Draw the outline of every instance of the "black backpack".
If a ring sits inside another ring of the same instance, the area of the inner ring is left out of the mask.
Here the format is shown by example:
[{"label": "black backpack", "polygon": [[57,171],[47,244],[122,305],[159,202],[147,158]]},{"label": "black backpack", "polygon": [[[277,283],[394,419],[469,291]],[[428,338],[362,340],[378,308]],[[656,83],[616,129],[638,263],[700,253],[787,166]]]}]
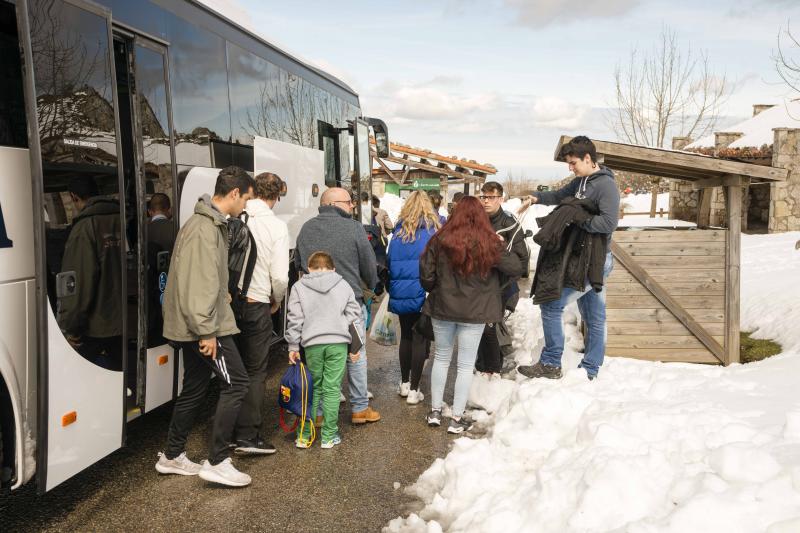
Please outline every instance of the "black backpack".
[{"label": "black backpack", "polygon": [[[228,221],[228,260],[229,278],[228,289],[232,299],[231,305],[238,320],[240,317],[252,277],[257,257],[257,249],[254,237],[247,226],[248,214],[244,211],[240,217],[231,217]],[[240,279],[242,280],[242,288],[237,287]]]}]

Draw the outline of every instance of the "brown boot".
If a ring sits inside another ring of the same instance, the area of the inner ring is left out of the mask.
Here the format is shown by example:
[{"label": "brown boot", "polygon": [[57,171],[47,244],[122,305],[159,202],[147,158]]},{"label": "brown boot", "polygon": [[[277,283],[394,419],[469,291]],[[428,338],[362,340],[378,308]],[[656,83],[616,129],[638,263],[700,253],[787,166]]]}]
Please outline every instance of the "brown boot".
[{"label": "brown boot", "polygon": [[365,410],[352,414],[351,421],[354,424],[364,424],[370,421],[370,423],[379,421],[381,418],[379,412],[375,410],[368,406]]},{"label": "brown boot", "polygon": [[324,418],[322,415],[318,415],[315,420],[315,425],[316,427],[320,427],[322,426],[324,422]]}]

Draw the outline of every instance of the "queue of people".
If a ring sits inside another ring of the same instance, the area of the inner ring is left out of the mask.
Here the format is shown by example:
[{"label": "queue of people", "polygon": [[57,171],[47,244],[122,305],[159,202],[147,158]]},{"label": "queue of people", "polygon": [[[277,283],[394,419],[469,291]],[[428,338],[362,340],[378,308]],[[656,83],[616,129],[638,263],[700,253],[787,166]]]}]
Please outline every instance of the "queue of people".
[{"label": "queue of people", "polygon": [[[407,197],[395,225],[369,194],[355,199],[343,188],[328,188],[320,198],[319,214],[302,225],[294,247],[293,267],[300,277],[288,293],[286,338],[290,365],[304,360],[313,380],[312,414],[315,426],[321,428],[321,447],[328,450],[342,443],[338,419],[341,388],[346,373],[352,425],[380,422],[381,414],[370,406],[367,369],[366,330],[372,296],[381,293],[375,249],[364,226],[377,226],[389,241],[387,255],[389,311],[398,315],[400,325],[398,394],[410,405],[422,404],[426,396],[419,384],[434,342],[427,426],[438,427],[443,423],[444,394],[454,347],[457,368],[448,433],[461,434],[473,426],[465,412],[474,371],[497,376],[503,369],[503,355],[498,338],[497,328],[514,310],[520,295],[518,280],[528,272],[529,256],[525,231],[517,219],[502,209],[504,193],[501,183],[486,182],[477,198],[460,194],[454,198],[447,219],[440,214],[435,197],[417,190]],[[163,474],[199,475],[204,480],[230,486],[246,486],[252,479],[232,466],[232,453],[270,455],[276,449],[260,435],[272,322],[289,285],[289,241],[287,227],[272,213],[284,185],[278,176],[265,172],[254,179],[236,166],[220,171],[213,197],[203,196],[177,236],[164,299],[164,337],[184,348],[184,387],[175,405],[166,446],[155,467]],[[560,191],[534,193],[524,200],[520,213],[534,203],[558,204],[550,229],[543,227],[550,244],[543,244],[538,263],[553,266],[547,273],[537,272],[530,295],[541,305],[546,343],[538,363],[516,369],[523,377],[560,379],[564,338],[560,322],[564,306],[576,300],[587,326],[587,348],[581,366],[591,381],[597,377],[605,351],[605,280],[611,268],[608,242],[617,222],[619,195],[611,172],[597,163],[595,147],[587,137],[575,137],[562,153],[577,178]],[[211,432],[208,459],[200,465],[186,457],[185,443],[209,384],[209,367],[223,382]],[[246,207],[251,242],[247,254],[258,254],[229,293],[229,245],[228,217],[237,218]],[[573,253],[560,255],[558,265],[551,256],[567,236],[594,245],[594,255],[577,264]],[[313,441],[307,424],[297,430],[295,445],[307,450]],[[572,209],[585,210],[574,222],[564,224]]]}]

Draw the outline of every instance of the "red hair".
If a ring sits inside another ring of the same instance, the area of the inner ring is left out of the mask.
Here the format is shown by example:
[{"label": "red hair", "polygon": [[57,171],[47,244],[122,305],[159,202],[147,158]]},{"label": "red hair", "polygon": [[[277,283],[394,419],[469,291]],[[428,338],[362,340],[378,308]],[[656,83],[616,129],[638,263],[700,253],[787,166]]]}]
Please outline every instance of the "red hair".
[{"label": "red hair", "polygon": [[487,277],[491,269],[499,262],[501,244],[491,225],[487,214],[478,199],[474,197],[464,197],[458,204],[458,208],[453,210],[451,216],[430,241],[437,240],[449,261],[454,272],[464,277],[476,274],[483,278]]}]

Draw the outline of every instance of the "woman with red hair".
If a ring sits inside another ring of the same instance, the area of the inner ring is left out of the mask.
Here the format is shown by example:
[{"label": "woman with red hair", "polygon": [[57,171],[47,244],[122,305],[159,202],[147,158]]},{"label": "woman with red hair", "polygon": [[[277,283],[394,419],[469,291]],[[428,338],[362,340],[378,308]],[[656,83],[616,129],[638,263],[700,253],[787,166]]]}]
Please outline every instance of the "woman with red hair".
[{"label": "woman with red hair", "polygon": [[448,433],[458,434],[471,428],[471,423],[463,415],[469,393],[477,351],[485,324],[499,322],[503,317],[501,273],[513,279],[522,275],[522,267],[518,258],[506,251],[502,238],[495,233],[479,200],[473,197],[464,197],[444,227],[432,237],[420,259],[420,282],[429,293],[421,312],[431,317],[435,339],[435,354],[431,376],[431,399],[432,409],[427,418],[428,426],[439,426],[441,422],[441,411],[445,386],[455,339],[458,343],[457,373],[452,412]]}]

